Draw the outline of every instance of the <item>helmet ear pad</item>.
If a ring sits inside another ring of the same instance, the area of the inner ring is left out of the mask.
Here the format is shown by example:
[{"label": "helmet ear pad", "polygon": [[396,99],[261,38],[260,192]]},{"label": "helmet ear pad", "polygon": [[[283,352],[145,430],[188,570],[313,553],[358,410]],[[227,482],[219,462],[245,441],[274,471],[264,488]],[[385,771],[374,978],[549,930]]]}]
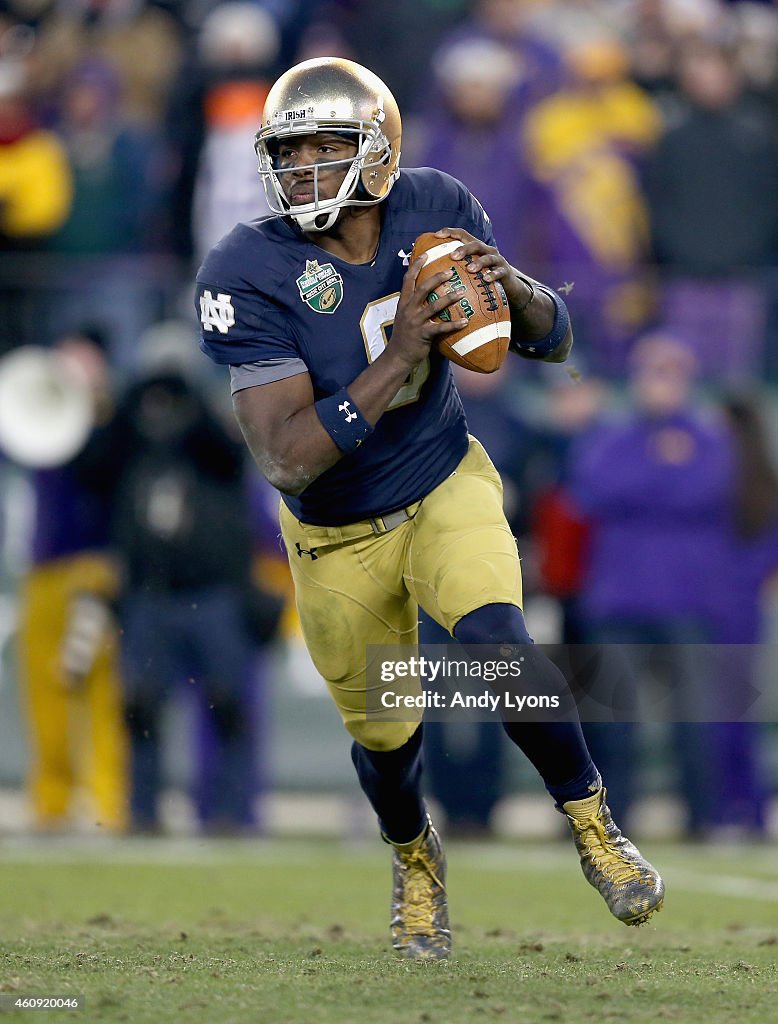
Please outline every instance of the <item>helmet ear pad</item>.
[{"label": "helmet ear pad", "polygon": [[399,151],[400,139],[390,140],[380,132],[374,140],[372,148],[364,156],[363,167],[360,177],[360,183],[364,188],[364,192],[374,199],[381,199],[387,195],[399,173]]}]

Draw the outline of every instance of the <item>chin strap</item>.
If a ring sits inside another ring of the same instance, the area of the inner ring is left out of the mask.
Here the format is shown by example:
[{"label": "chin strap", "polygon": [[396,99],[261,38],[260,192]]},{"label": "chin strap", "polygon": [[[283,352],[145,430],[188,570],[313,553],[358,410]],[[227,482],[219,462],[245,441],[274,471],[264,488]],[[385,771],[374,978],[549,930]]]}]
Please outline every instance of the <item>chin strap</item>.
[{"label": "chin strap", "polygon": [[342,207],[336,207],[335,209],[325,212],[313,212],[304,214],[296,215],[290,211],[288,215],[294,219],[302,231],[309,233],[322,232],[329,230],[335,223]]}]

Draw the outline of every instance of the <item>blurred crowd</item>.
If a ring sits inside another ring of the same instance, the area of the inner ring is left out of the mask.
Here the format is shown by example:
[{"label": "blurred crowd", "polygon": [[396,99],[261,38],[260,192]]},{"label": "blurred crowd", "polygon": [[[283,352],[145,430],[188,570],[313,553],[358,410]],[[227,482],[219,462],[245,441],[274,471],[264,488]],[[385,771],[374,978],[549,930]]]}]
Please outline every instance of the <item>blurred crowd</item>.
[{"label": "blurred crowd", "polygon": [[188,308],[187,288],[193,265],[235,222],[263,212],[251,142],[267,90],[279,71],[300,59],[325,53],[350,57],[373,68],[395,92],[405,119],[404,163],[431,163],[462,178],[488,211],[506,256],[558,285],[570,284],[579,345],[599,374],[623,375],[629,346],[642,330],[668,324],[699,354],[705,374],[742,378],[778,372],[778,337],[775,333],[778,154],[778,12],[772,3],[678,0],[398,0],[379,14],[367,0],[156,0],[1,0],[0,22],[0,245],[7,256],[0,280],[0,350],[77,326],[87,308],[93,321],[109,331],[112,358],[129,368],[135,339],[154,319]]},{"label": "blurred crowd", "polygon": [[[274,77],[297,60],[325,54],[349,57],[374,69],[394,91],[404,117],[403,164],[437,166],[461,179],[486,208],[507,259],[565,294],[577,332],[572,370],[511,362],[493,377],[457,374],[470,423],[505,477],[507,510],[523,552],[530,604],[542,610],[537,634],[550,642],[619,648],[622,705],[635,706],[647,672],[675,678],[673,720],[665,741],[689,836],[766,835],[772,771],[769,727],[740,720],[756,667],[755,645],[768,639],[768,584],[778,568],[778,475],[773,467],[778,343],[778,4],[749,0],[429,0],[146,0],[0,0],[0,355],[28,343],[57,351],[85,383],[95,410],[89,439],[65,465],[29,472],[36,499],[29,571],[21,592],[19,676],[29,734],[31,799],[39,828],[67,822],[75,783],[89,787],[106,829],[155,832],[165,767],[160,737],[161,707],[175,686],[194,684],[198,818],[205,831],[259,828],[254,799],[262,787],[263,653],[277,623],[283,580],[269,494],[246,463],[210,370],[198,364],[190,291],[197,262],[234,223],[266,212],[251,142]],[[444,727],[429,729],[431,779],[453,825],[470,834],[485,831],[501,794],[500,732],[486,724],[453,738]],[[608,801],[627,820],[643,784],[648,741],[633,722],[587,724],[592,751],[615,786]],[[462,807],[455,766],[484,778],[475,806]],[[689,657],[693,645],[712,645],[703,661]],[[74,755],[74,712],[84,719]]]}]

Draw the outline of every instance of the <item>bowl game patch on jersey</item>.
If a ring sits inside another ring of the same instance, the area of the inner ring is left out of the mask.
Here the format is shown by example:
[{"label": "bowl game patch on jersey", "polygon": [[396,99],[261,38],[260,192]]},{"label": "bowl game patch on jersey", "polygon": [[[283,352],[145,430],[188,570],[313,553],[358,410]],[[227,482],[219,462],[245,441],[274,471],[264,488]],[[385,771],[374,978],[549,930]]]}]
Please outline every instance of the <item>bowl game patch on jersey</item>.
[{"label": "bowl game patch on jersey", "polygon": [[331,262],[320,266],[317,260],[307,260],[305,272],[296,279],[301,299],[313,310],[318,313],[335,313],[343,298],[343,278]]}]

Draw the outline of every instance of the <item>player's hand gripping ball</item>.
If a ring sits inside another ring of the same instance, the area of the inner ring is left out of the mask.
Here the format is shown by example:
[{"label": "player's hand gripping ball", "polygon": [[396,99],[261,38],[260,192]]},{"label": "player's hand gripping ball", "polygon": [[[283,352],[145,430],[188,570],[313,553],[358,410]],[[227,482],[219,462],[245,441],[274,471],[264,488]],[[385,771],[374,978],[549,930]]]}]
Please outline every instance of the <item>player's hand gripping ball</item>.
[{"label": "player's hand gripping ball", "polygon": [[[417,285],[437,273],[451,269],[453,273],[443,286],[447,293],[458,287],[466,288],[460,299],[432,319],[446,321],[467,319],[468,325],[459,331],[448,334],[438,344],[439,351],[453,362],[476,372],[491,373],[499,369],[506,356],[510,339],[510,312],[505,292],[499,281],[485,281],[483,270],[472,273],[466,270],[465,261],[454,261],[450,255],[463,245],[457,238],[443,238],[429,231],[419,236],[414,243],[410,261],[426,254],[426,263],[422,266],[417,279]],[[440,293],[430,292],[427,302],[435,302]]]}]

